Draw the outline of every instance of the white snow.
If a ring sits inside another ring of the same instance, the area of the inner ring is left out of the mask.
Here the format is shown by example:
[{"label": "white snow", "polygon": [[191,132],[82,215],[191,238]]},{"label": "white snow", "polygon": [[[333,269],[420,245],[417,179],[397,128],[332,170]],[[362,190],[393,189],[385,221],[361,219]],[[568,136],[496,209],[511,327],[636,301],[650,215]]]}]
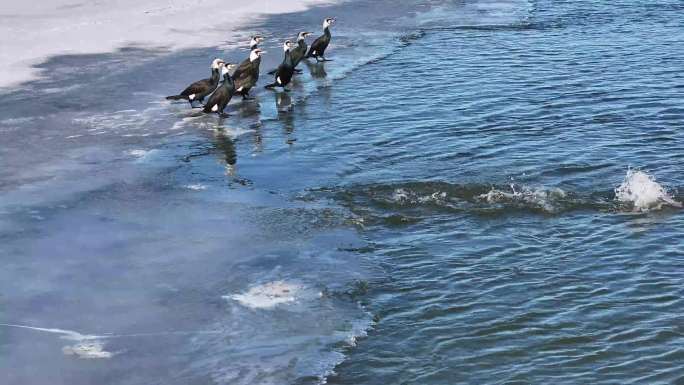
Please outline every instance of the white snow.
[{"label": "white snow", "polygon": [[267,14],[302,11],[313,5],[329,3],[334,0],[134,0],[60,0],[18,1],[3,1],[0,11],[0,89],[14,87],[21,83],[41,76],[40,70],[32,67],[51,56],[65,54],[108,53],[125,46],[149,47],[164,47],[172,50],[193,47],[220,46],[228,41],[234,41],[238,38],[248,38],[251,31],[239,35],[239,28]]}]

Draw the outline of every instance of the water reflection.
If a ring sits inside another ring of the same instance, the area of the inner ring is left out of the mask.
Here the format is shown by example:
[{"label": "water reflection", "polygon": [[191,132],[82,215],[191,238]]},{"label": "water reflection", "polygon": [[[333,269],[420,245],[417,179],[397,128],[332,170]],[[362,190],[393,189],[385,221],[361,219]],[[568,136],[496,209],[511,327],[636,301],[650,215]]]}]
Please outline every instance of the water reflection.
[{"label": "water reflection", "polygon": [[291,97],[288,92],[275,92],[274,94],[276,106],[278,112],[286,112],[292,110],[293,106],[293,102]]},{"label": "water reflection", "polygon": [[312,77],[315,78],[326,78],[327,74],[325,69],[325,65],[322,63],[317,62],[313,63],[305,60],[304,62],[308,68]]}]

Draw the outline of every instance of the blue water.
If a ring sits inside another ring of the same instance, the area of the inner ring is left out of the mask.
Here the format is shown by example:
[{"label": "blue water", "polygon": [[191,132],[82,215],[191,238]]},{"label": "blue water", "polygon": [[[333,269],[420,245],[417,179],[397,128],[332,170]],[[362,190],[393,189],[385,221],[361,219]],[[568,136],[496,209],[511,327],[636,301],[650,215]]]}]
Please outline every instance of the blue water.
[{"label": "blue water", "polygon": [[[205,75],[207,57],[243,58],[246,50],[200,49],[169,54],[133,48],[105,55],[54,58],[43,65],[55,74],[1,100],[0,195],[0,323],[71,330],[94,335],[109,358],[68,354],[76,343],[53,332],[0,325],[0,382],[10,384],[303,384],[600,383],[678,383],[684,380],[684,310],[682,181],[684,101],[684,4],[678,1],[471,1],[443,2],[358,1],[274,17],[250,28],[266,34],[269,53],[261,72],[276,66],[279,41],[332,15],[337,17],[329,63],[306,66],[290,94],[259,91],[257,102],[232,102],[226,121],[188,110],[187,105],[166,103],[162,97]],[[275,286],[286,290],[259,296]]]}]

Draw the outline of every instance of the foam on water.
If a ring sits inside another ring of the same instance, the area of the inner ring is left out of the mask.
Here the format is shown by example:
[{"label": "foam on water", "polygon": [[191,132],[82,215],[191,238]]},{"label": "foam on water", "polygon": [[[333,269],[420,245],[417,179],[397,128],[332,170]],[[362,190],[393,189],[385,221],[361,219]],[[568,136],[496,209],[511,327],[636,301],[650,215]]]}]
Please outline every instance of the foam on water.
[{"label": "foam on water", "polygon": [[110,358],[115,354],[104,349],[104,344],[100,339],[108,338],[112,336],[102,336],[82,334],[76,331],[54,328],[43,328],[24,325],[8,324],[0,324],[0,326],[10,327],[44,332],[61,335],[60,339],[75,341],[76,344],[64,346],[61,351],[66,355],[73,355],[82,358],[94,359],[97,358]]},{"label": "foam on water", "polygon": [[615,190],[616,199],[617,201],[633,205],[634,211],[646,212],[654,209],[658,210],[665,206],[683,207],[681,203],[674,200],[673,196],[660,184],[656,182],[655,177],[639,170],[628,169],[627,173],[624,180]]},{"label": "foam on water", "polygon": [[297,283],[282,281],[273,281],[250,288],[246,293],[222,296],[224,299],[236,301],[242,305],[254,309],[272,309],[278,305],[292,303],[311,296],[303,285]]},{"label": "foam on water", "polygon": [[199,191],[206,190],[208,186],[198,183],[194,184],[191,184],[183,186],[187,189],[195,191]]},{"label": "foam on water", "polygon": [[61,351],[66,355],[72,355],[76,356],[80,358],[91,359],[96,359],[111,358],[114,354],[114,353],[104,350],[104,345],[102,342],[95,340],[91,341],[82,341],[70,346],[64,346]]}]

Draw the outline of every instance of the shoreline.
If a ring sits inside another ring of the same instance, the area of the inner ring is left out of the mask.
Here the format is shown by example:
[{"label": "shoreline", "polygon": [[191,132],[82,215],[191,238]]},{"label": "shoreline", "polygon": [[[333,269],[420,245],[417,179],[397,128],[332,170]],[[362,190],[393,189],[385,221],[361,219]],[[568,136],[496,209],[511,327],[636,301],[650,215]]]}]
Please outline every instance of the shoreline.
[{"label": "shoreline", "polygon": [[306,11],[312,7],[336,4],[336,0],[296,0],[285,3],[272,0],[257,0],[240,4],[231,4],[232,8],[225,7],[225,3],[218,0],[207,0],[191,3],[174,0],[155,0],[141,4],[133,0],[120,0],[114,5],[107,3],[75,3],[71,0],[57,0],[48,4],[40,4],[14,3],[6,8],[0,17],[3,22],[0,26],[0,43],[4,48],[0,56],[0,64],[4,68],[0,73],[0,92],[12,92],[23,84],[44,78],[46,74],[41,65],[56,56],[110,53],[128,47],[163,49],[169,52],[190,48],[213,47],[230,48],[237,40],[248,39],[244,27],[272,15]]}]

